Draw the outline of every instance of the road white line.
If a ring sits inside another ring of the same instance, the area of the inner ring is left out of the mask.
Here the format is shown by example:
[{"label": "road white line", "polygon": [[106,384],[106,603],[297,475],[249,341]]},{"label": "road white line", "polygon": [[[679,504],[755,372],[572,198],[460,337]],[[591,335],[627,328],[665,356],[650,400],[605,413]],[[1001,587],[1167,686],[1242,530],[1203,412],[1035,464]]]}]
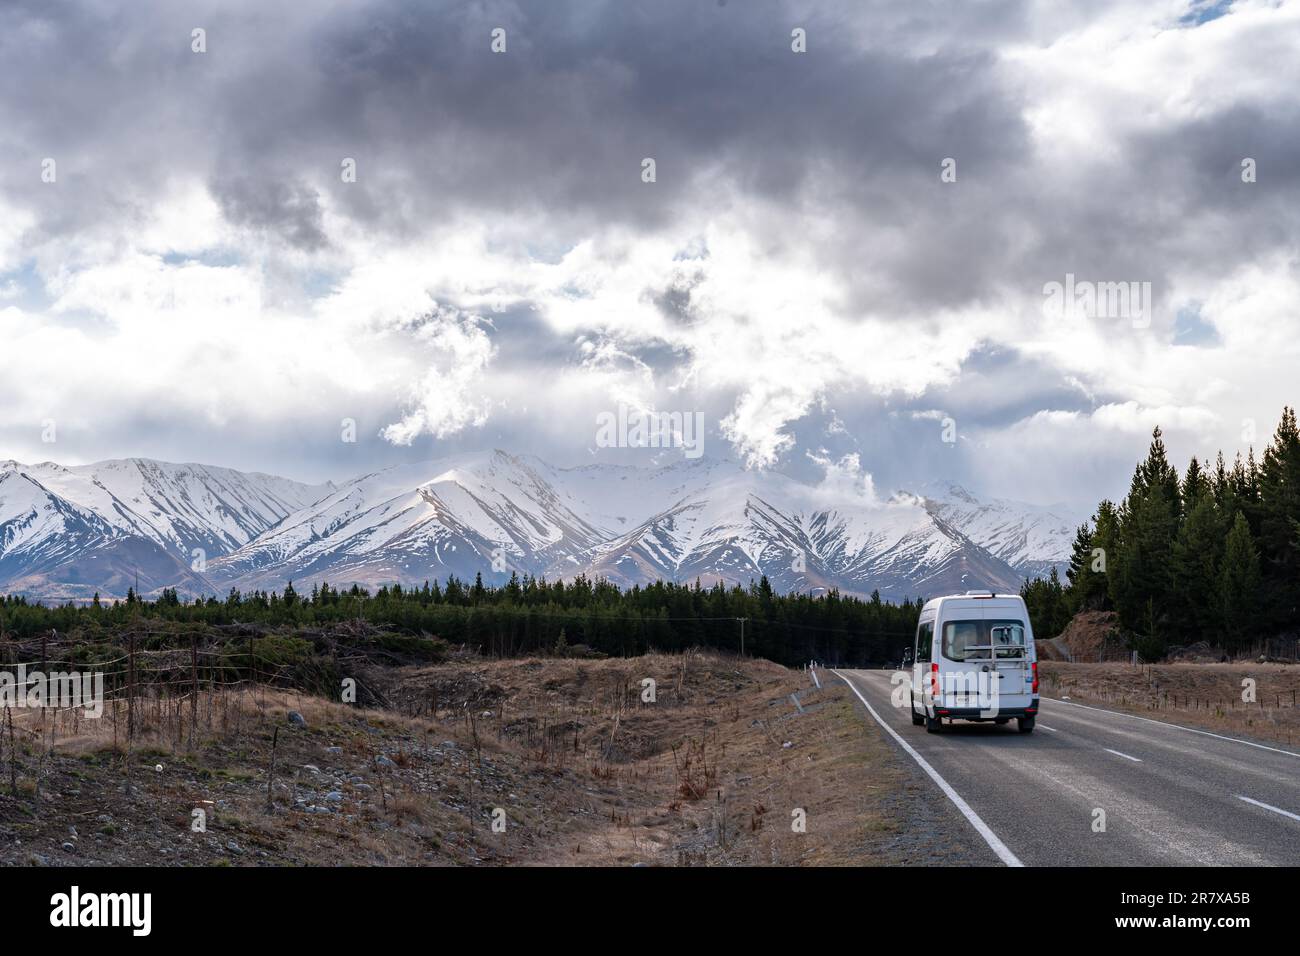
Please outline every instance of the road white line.
[{"label": "road white line", "polygon": [[1134,762],[1144,762],[1140,759],[1109,748],[1102,748],[1108,752]]},{"label": "road white line", "polygon": [[1237,795],[1237,799],[1268,810],[1295,820],[1300,821],[1300,815],[1241,795]]},{"label": "road white line", "polygon": [[1300,753],[1298,753],[1264,745],[1243,739],[1226,736],[1177,724],[1106,709],[1053,698],[1041,698],[1054,702],[1096,711],[1103,713],[1144,721],[1193,733],[1212,737],[1217,739],[1239,743],[1259,749],[1300,758]]},{"label": "road white line", "polygon": [[871,715],[899,744],[938,785],[983,838],[1003,863],[1010,867],[1020,867],[1024,865],[956,791],[933,767],[890,726],[880,716],[854,684],[838,670],[833,670],[849,687],[862,702]]},{"label": "road white line", "polygon": [[1049,727],[1043,724],[1039,723],[1036,726],[1040,729],[1050,732],[1054,733],[1058,732],[1055,728]]}]

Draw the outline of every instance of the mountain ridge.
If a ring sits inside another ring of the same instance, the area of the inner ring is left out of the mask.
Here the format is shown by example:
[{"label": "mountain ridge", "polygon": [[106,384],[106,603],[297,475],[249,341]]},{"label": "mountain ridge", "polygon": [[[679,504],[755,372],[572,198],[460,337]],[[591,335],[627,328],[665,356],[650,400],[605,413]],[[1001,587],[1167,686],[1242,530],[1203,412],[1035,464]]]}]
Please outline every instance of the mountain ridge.
[{"label": "mountain ridge", "polygon": [[1055,510],[1002,499],[982,499],[950,482],[937,482],[883,501],[709,458],[649,467],[591,464],[562,468],[535,457],[494,450],[378,469],[345,482],[314,485],[196,463],[175,464],[146,459],[118,459],[81,466],[0,462],[0,593],[21,592],[42,600],[85,600],[95,591],[117,598],[138,573],[144,595],[171,586],[189,594],[282,589],[287,580],[372,587],[456,576],[501,583],[512,573],[552,577],[599,576],[625,587],[665,579],[743,585],[764,575],[779,591],[829,590],[865,595],[877,590],[888,599],[981,587],[1017,589],[1025,578],[1065,564],[1077,522]]}]

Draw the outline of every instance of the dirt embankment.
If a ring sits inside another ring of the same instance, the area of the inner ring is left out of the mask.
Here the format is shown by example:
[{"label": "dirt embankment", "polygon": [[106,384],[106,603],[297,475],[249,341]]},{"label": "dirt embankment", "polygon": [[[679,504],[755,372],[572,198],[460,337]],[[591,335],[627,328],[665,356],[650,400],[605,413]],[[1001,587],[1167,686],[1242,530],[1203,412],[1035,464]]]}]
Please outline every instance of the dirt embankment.
[{"label": "dirt embankment", "polygon": [[1176,663],[1134,666],[1122,663],[1074,663],[1042,660],[1039,665],[1043,692],[1046,696],[1092,704],[1224,733],[1292,744],[1300,742],[1300,666],[1275,663]]},{"label": "dirt embankment", "polygon": [[14,710],[14,744],[0,747],[0,863],[11,865],[798,864],[962,862],[961,839],[951,839],[947,817],[907,762],[855,715],[846,688],[829,677],[818,690],[805,674],[762,661],[689,653],[614,660],[539,659],[487,661],[470,658],[438,665],[394,667],[371,675],[389,707],[364,709],[290,691],[243,687],[201,693],[192,710],[189,700],[135,702],[129,749],[124,705],[95,721],[67,712]]}]

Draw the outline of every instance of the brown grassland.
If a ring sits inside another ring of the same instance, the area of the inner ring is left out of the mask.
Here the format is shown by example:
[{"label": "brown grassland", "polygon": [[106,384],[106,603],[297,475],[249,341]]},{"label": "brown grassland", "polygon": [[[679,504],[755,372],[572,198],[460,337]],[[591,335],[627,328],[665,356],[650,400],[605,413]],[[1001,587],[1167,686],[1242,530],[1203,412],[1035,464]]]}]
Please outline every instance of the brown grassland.
[{"label": "brown grassland", "polygon": [[[625,659],[459,659],[445,664],[388,668],[380,677],[386,709],[366,709],[280,689],[243,687],[201,691],[192,710],[189,699],[135,701],[129,749],[124,704],[97,721],[69,712],[13,710],[14,727],[0,736],[0,863],[11,865],[445,865],[453,864],[652,865],[914,864],[973,862],[963,820],[862,713],[843,684],[826,671],[819,690],[805,673],[759,660],[692,652]],[[643,701],[645,679],[655,680],[655,701]],[[203,812],[204,830],[195,830],[195,810]]]}]

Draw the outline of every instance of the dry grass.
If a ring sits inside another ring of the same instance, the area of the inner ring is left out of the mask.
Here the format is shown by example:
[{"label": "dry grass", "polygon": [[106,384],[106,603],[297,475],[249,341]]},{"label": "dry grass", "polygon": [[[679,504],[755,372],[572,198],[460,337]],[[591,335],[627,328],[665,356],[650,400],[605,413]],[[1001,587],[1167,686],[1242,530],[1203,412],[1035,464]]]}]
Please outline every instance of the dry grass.
[{"label": "dry grass", "polygon": [[[1095,703],[1115,709],[1232,734],[1292,744],[1300,740],[1300,666],[1272,663],[1180,663],[1133,666],[1119,663],[1075,663],[1039,661],[1044,693],[1048,696]],[[1254,702],[1243,701],[1243,680],[1254,681]]]},{"label": "dry grass", "polygon": [[[463,660],[436,666],[394,668],[376,676],[392,709],[369,710],[282,690],[237,688],[200,695],[193,725],[188,701],[139,701],[129,748],[123,707],[96,721],[67,714],[16,713],[18,794],[9,794],[9,746],[0,759],[0,863],[143,865],[633,864],[690,865],[962,862],[961,824],[853,706],[849,691],[833,679],[817,690],[806,675],[762,660],[690,653],[604,660]],[[197,807],[209,814],[207,833],[191,832],[191,814]],[[305,728],[288,722],[290,710],[304,715]],[[655,700],[643,698],[652,679]]]}]

